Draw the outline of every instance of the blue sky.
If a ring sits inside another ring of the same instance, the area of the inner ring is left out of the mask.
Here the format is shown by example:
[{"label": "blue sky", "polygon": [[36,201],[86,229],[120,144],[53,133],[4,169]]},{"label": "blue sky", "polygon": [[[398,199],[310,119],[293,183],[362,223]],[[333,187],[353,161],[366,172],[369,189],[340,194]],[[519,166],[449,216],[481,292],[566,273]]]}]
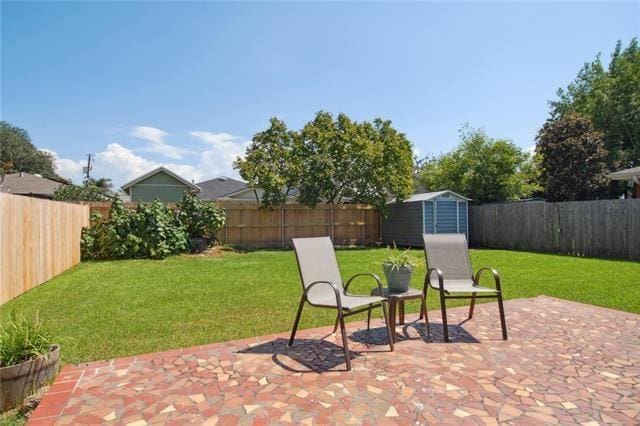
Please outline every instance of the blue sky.
[{"label": "blue sky", "polygon": [[360,121],[380,117],[391,119],[399,130],[405,132],[420,154],[436,154],[450,150],[458,141],[458,130],[463,123],[485,128],[490,136],[508,138],[525,149],[533,146],[535,134],[548,115],[548,103],[557,89],[573,80],[582,64],[601,52],[606,61],[619,38],[627,42],[640,33],[640,2],[614,3],[459,3],[222,3],[203,2],[1,3],[1,117],[29,131],[36,146],[56,152],[60,173],[78,181],[86,153],[96,154],[95,174],[111,177],[117,185],[162,163],[197,181],[223,174],[232,176],[231,159],[242,153],[253,134],[265,128],[271,115],[279,116],[296,129],[320,110],[343,112]]}]

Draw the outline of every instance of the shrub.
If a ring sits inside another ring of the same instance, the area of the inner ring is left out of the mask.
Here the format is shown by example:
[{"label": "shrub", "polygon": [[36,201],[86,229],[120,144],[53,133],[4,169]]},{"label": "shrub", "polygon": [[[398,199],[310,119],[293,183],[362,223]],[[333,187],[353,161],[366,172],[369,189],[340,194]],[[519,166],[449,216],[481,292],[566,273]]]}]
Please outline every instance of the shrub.
[{"label": "shrub", "polygon": [[418,266],[420,262],[416,257],[409,249],[403,250],[396,249],[395,242],[393,248],[387,247],[387,257],[383,260],[382,265],[386,269],[397,271],[403,268],[408,268],[412,270]]},{"label": "shrub", "polygon": [[52,345],[52,337],[48,330],[43,326],[37,314],[33,321],[28,320],[24,316],[16,314],[16,312],[12,311],[8,321],[0,325],[0,367],[4,367],[19,364],[32,358],[40,356],[48,356]]},{"label": "shrub", "polygon": [[186,231],[189,241],[189,247],[191,251],[198,251],[202,249],[200,241],[204,239],[206,247],[216,240],[216,232],[224,226],[226,216],[224,210],[209,202],[202,201],[197,195],[196,191],[186,191],[180,203],[178,203],[176,212]]},{"label": "shrub", "polygon": [[53,199],[59,201],[106,201],[110,198],[105,194],[104,190],[96,186],[92,185],[79,186],[73,185],[61,185],[53,194]]},{"label": "shrub", "polygon": [[140,258],[162,259],[169,255],[182,252],[189,248],[193,251],[201,246],[198,241],[204,239],[207,244],[215,240],[216,232],[224,225],[225,215],[223,210],[210,203],[203,202],[193,193],[186,193],[175,211],[157,200],[149,204],[139,203],[135,210],[126,208],[122,201],[118,199],[114,200],[111,206],[109,219],[105,219],[96,214],[92,215],[90,228],[83,230],[81,243],[83,260],[94,260]]}]

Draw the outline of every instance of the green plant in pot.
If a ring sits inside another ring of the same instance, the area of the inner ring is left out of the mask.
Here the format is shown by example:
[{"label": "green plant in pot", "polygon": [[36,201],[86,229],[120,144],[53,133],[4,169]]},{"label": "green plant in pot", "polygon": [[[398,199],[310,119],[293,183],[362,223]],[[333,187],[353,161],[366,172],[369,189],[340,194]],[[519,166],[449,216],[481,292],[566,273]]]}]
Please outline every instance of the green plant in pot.
[{"label": "green plant in pot", "polygon": [[21,404],[25,397],[37,390],[41,385],[52,380],[57,372],[60,359],[60,347],[52,342],[52,336],[40,321],[37,314],[33,322],[12,310],[8,320],[0,322],[0,384],[0,412],[11,409]]},{"label": "green plant in pot", "polygon": [[400,293],[408,290],[414,268],[418,266],[419,262],[417,258],[413,255],[409,249],[403,250],[398,250],[394,243],[393,249],[388,247],[387,252],[387,257],[383,260],[382,264],[390,292]]}]

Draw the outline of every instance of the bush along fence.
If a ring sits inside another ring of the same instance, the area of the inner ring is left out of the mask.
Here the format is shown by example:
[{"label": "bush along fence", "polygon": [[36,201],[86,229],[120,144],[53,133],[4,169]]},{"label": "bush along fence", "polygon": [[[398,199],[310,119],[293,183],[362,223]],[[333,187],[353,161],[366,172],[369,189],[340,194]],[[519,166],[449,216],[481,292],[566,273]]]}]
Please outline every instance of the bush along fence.
[{"label": "bush along fence", "polygon": [[82,259],[111,259],[146,258],[162,259],[169,255],[187,251],[204,251],[216,238],[216,232],[224,225],[225,215],[222,209],[209,203],[202,202],[194,192],[186,192],[182,200],[172,207],[158,201],[136,204],[134,208],[128,208],[119,199],[110,204],[108,214],[91,213],[91,227],[82,231]]},{"label": "bush along fence", "polygon": [[472,246],[481,247],[543,252],[584,256],[640,260],[640,199],[628,199],[624,200],[607,200],[548,203],[544,202],[489,204],[469,207],[470,241]]},{"label": "bush along fence", "polygon": [[[255,202],[221,200],[210,204],[221,207],[224,212],[226,220],[217,232],[217,238],[221,243],[243,247],[260,248],[271,248],[288,247],[292,238],[297,237],[330,235],[336,245],[366,245],[378,242],[380,237],[380,222],[378,210],[373,206],[358,204],[321,204],[311,208],[295,203],[291,203],[272,209],[263,209]],[[91,212],[98,213],[108,218],[111,202],[89,202]],[[137,204],[128,203],[124,206],[134,208]]]},{"label": "bush along fence", "polygon": [[12,299],[61,273],[80,262],[81,256],[80,245],[82,228],[89,225],[89,208],[81,205],[0,193],[0,304]]}]

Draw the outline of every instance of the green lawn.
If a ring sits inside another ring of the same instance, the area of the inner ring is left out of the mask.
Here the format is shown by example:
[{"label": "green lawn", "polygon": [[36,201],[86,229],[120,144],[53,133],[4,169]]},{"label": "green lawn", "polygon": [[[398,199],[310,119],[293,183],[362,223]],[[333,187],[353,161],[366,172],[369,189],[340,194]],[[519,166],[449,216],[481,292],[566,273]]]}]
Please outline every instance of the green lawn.
[{"label": "green lawn", "polygon": [[[48,323],[62,345],[64,362],[88,361],[196,345],[290,330],[301,291],[294,256],[291,251],[268,250],[243,253],[227,252],[216,258],[184,256],[158,261],[149,260],[84,263],[10,302],[0,307],[0,318],[6,317],[13,308],[32,316],[36,311]],[[640,263],[568,257],[520,252],[489,250],[473,250],[472,259],[475,268],[490,265],[501,271],[505,298],[531,297],[542,294],[633,312],[640,313]],[[382,275],[379,263],[385,255],[385,249],[347,249],[337,251],[338,259],[345,277],[358,272],[372,271]],[[306,308],[301,324],[302,328],[333,324],[332,311]],[[374,283],[363,278],[352,289],[366,294]],[[420,288],[424,272],[424,266],[414,275],[413,285]],[[428,303],[431,309],[438,307],[433,292]],[[417,312],[417,302],[409,307]]]}]

